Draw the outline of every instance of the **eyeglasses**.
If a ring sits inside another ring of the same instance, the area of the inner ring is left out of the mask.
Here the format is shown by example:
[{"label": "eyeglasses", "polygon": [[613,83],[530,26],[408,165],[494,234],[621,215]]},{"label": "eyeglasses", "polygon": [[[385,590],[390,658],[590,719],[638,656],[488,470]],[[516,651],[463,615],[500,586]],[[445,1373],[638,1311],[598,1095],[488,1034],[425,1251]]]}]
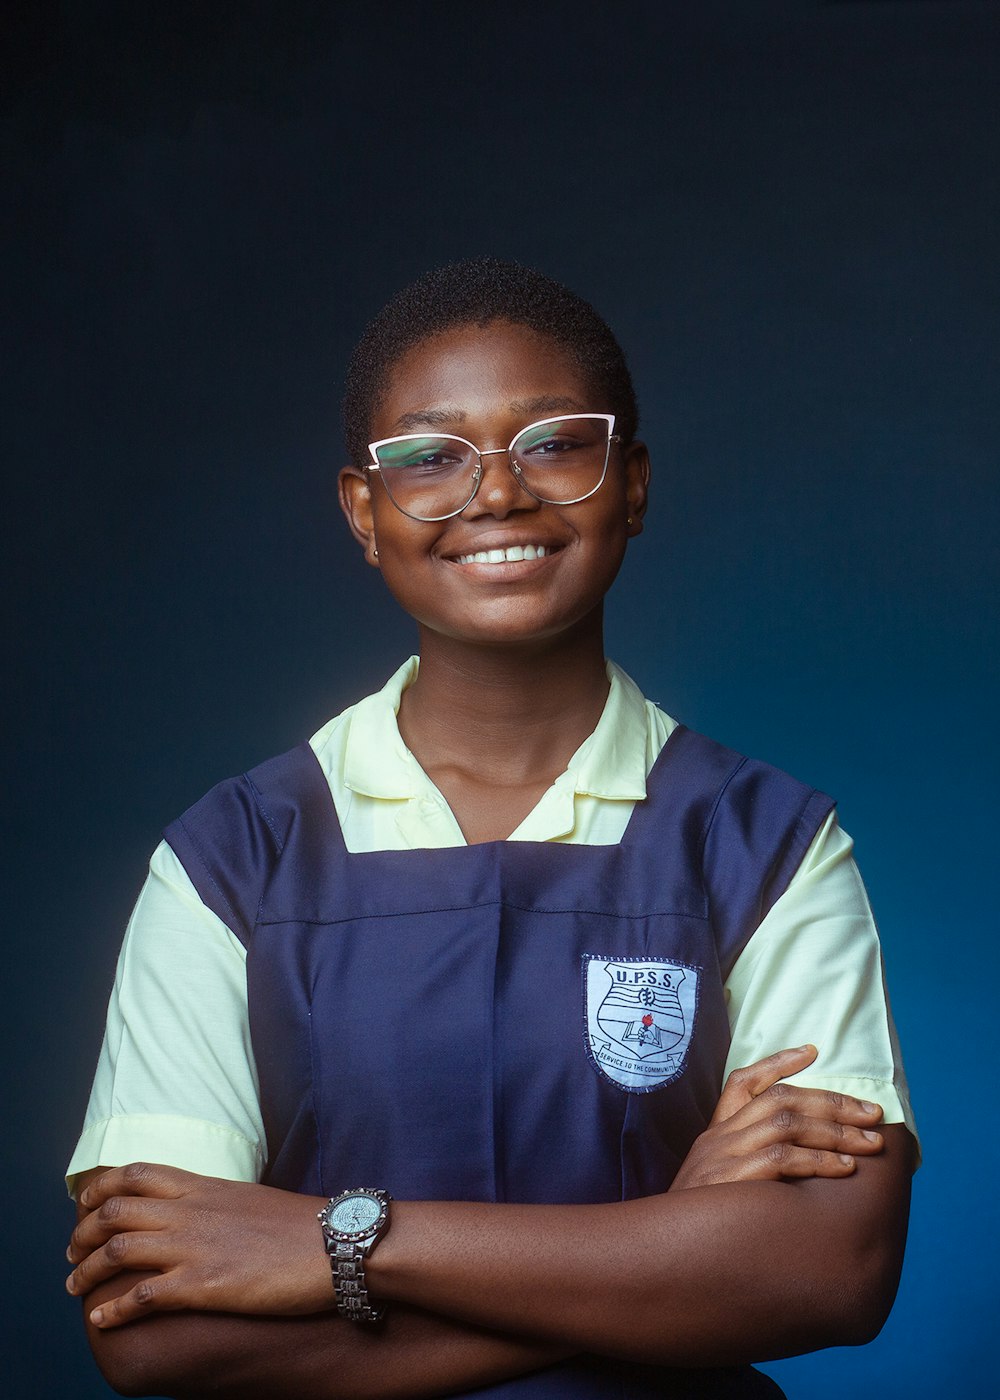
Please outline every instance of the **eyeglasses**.
[{"label": "eyeglasses", "polygon": [[369,443],[372,460],[366,470],[379,471],[391,502],[404,514],[419,521],[440,521],[460,514],[473,501],[483,479],[483,457],[507,453],[512,475],[533,498],[548,504],[571,505],[589,498],[601,487],[606,475],[611,442],[621,440],[613,431],[615,420],[611,414],[579,414],[541,420],[521,429],[507,448],[481,449],[461,437],[435,434],[406,434]]}]

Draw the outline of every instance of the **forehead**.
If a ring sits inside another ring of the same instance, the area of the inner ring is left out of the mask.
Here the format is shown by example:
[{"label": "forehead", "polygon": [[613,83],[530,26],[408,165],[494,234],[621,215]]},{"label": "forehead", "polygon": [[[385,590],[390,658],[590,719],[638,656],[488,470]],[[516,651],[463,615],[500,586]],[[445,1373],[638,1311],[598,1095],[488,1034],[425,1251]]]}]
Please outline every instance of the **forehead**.
[{"label": "forehead", "polygon": [[472,423],[500,415],[506,419],[540,417],[549,412],[597,410],[583,373],[569,352],[555,339],[518,324],[495,321],[484,326],[464,325],[430,336],[411,347],[392,365],[373,426],[379,436],[402,430],[398,423],[427,412],[451,421]]}]

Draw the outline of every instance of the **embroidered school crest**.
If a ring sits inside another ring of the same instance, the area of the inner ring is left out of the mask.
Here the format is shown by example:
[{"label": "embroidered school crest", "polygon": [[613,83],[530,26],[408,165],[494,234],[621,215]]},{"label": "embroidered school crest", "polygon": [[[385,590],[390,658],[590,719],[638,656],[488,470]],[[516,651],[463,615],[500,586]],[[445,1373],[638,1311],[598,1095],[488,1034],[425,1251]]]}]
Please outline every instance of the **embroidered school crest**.
[{"label": "embroidered school crest", "polygon": [[586,955],[584,959],[584,992],[588,1054],[598,1070],[616,1084],[632,1092],[647,1092],[669,1083],[682,1072],[693,1029],[697,1001],[698,970],[683,964],[648,960]]}]

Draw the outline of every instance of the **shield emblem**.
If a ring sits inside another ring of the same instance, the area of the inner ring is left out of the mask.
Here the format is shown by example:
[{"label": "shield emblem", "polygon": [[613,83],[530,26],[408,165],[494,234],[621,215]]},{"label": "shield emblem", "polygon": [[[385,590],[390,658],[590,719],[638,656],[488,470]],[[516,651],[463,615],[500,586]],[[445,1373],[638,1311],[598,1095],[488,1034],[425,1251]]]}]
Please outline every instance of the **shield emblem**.
[{"label": "shield emblem", "polygon": [[693,1029],[697,1001],[698,969],[674,962],[587,955],[583,961],[588,1053],[597,1070],[622,1088],[640,1092],[658,1088],[678,1077],[683,1069]]}]

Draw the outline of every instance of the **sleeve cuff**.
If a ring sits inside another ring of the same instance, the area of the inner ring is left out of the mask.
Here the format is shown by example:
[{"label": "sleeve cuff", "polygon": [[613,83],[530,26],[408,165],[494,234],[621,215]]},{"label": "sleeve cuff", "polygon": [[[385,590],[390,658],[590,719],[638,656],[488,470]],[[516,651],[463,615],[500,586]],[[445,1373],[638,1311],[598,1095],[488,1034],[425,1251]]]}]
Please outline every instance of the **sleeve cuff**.
[{"label": "sleeve cuff", "polygon": [[81,1136],[67,1169],[66,1180],[69,1194],[75,1198],[77,1175],[98,1166],[113,1167],[136,1161],[146,1161],[180,1168],[204,1175],[239,1181],[255,1182],[259,1180],[264,1164],[264,1156],[259,1145],[231,1130],[203,1120],[172,1115],[134,1115],[109,1118],[90,1125]]}]

